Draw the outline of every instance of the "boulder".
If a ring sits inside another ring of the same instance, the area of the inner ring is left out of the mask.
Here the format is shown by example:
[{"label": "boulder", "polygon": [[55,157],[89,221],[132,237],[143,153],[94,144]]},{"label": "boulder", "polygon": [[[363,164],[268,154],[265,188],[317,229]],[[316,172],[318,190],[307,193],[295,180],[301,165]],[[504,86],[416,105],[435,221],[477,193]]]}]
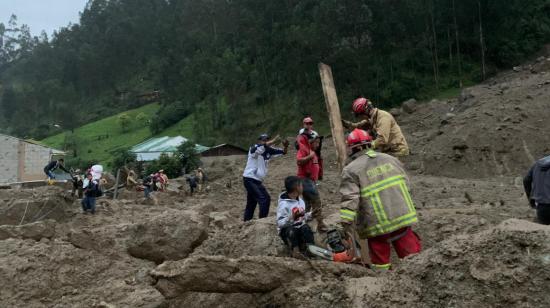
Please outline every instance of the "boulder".
[{"label": "boulder", "polygon": [[401,114],[401,109],[397,108],[393,108],[389,110],[389,113],[395,117],[399,117]]},{"label": "boulder", "polygon": [[168,211],[147,221],[135,224],[130,227],[130,234],[126,244],[128,253],[135,257],[161,263],[166,260],[178,260],[186,257],[208,237],[208,230],[209,220],[208,216],[203,215],[191,210],[185,211]]},{"label": "boulder", "polygon": [[410,114],[411,113],[415,112],[417,108],[417,101],[414,99],[410,99],[402,103],[402,110]]},{"label": "boulder", "polygon": [[220,221],[216,214],[213,219],[215,225],[223,224],[225,229],[217,231],[206,240],[201,246],[197,248],[193,255],[222,255],[234,258],[244,256],[286,256],[286,251],[284,245],[277,233],[277,229],[274,220],[269,218],[254,220],[248,222],[244,224],[238,224],[229,226]]}]

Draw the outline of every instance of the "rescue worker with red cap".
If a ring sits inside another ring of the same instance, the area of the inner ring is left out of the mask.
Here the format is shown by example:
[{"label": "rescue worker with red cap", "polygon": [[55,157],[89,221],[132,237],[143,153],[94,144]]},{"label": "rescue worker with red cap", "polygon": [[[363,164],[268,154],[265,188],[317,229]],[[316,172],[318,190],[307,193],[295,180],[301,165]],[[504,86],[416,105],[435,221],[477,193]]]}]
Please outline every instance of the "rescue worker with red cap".
[{"label": "rescue worker with red cap", "polygon": [[374,268],[379,269],[389,269],[391,248],[392,244],[400,258],[421,252],[421,245],[419,237],[413,232],[411,226],[417,222],[417,214],[408,188],[409,181],[402,164],[398,159],[390,155],[376,152],[371,148],[372,138],[366,131],[359,129],[354,129],[347,138],[347,143],[350,150],[350,161],[343,170],[340,188],[340,193],[342,197],[340,214],[342,223],[347,234],[354,228],[361,239],[367,239],[370,257]]},{"label": "rescue worker with red cap", "polygon": [[372,144],[371,148],[384,153],[397,157],[405,156],[409,155],[409,148],[405,138],[401,130],[394,117],[389,113],[383,110],[374,107],[371,101],[363,97],[359,97],[353,102],[352,109],[356,117],[362,120],[360,122],[354,123],[344,120],[342,121],[344,126],[348,129],[360,128],[369,132],[371,135],[376,137]]},{"label": "rescue worker with red cap", "polygon": [[323,221],[322,212],[322,204],[320,195],[317,186],[317,182],[320,178],[322,167],[321,161],[317,153],[320,146],[320,137],[315,131],[310,130],[308,135],[301,134],[299,137],[303,136],[308,138],[298,138],[299,148],[296,155],[297,167],[297,176],[303,180],[303,195],[306,206],[306,211],[311,211],[313,217],[317,222],[317,232],[327,232],[327,227]]}]

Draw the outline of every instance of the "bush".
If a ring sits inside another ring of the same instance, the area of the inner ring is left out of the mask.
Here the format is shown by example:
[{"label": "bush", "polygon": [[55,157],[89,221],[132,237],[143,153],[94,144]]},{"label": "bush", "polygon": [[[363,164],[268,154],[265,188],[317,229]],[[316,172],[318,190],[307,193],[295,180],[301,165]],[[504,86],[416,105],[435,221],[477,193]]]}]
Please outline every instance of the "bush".
[{"label": "bush", "polygon": [[110,164],[111,169],[114,173],[117,170],[126,166],[131,169],[133,169],[135,164],[136,164],[137,159],[136,154],[135,154],[131,152],[127,148],[125,149],[120,149],[113,152],[113,160]]},{"label": "bush", "polygon": [[124,113],[123,113],[118,116],[117,121],[120,126],[122,130],[122,132],[127,132],[129,128],[131,125],[132,120],[128,114]]},{"label": "bush", "polygon": [[179,177],[181,175],[182,165],[177,155],[172,156],[165,154],[161,154],[159,159],[152,161],[145,167],[146,174],[150,174],[155,173],[162,169],[166,175],[171,178]]},{"label": "bush", "polygon": [[138,124],[138,125],[142,126],[142,124],[147,123],[148,123],[149,119],[147,115],[145,113],[141,112],[136,117],[136,121]]}]

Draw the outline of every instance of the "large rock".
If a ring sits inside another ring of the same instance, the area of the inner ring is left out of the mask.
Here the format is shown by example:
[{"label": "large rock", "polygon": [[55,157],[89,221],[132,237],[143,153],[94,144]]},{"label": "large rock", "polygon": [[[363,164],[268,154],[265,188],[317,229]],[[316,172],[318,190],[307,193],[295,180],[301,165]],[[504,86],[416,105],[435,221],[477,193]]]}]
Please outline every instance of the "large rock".
[{"label": "large rock", "polygon": [[193,291],[200,292],[225,293],[266,293],[274,290],[297,279],[311,281],[314,276],[322,276],[326,279],[333,279],[342,275],[353,277],[359,277],[374,274],[371,270],[358,265],[351,265],[322,261],[307,262],[289,258],[269,257],[245,257],[237,259],[233,259],[220,256],[211,256],[207,257],[193,257],[178,261],[169,261],[162,264],[150,273],[157,282],[155,286],[166,298],[175,298],[185,292]]},{"label": "large rock", "polygon": [[178,260],[186,257],[208,237],[208,230],[209,220],[208,216],[200,214],[195,211],[188,210],[186,211],[168,211],[161,215],[154,217],[150,220],[136,224],[131,227],[129,239],[127,241],[127,249],[129,254],[135,257],[149,260],[160,263],[166,260]]},{"label": "large rock", "polygon": [[192,255],[222,255],[233,258],[244,256],[283,256],[286,254],[284,245],[277,233],[277,229],[273,218],[264,218],[266,219],[253,220],[243,224],[226,225],[225,229],[218,231],[209,237]]},{"label": "large rock", "polygon": [[415,112],[417,108],[417,101],[414,99],[410,99],[402,103],[402,109],[409,114]]},{"label": "large rock", "polygon": [[399,117],[402,113],[400,108],[391,108],[389,111],[390,114],[395,117]]}]

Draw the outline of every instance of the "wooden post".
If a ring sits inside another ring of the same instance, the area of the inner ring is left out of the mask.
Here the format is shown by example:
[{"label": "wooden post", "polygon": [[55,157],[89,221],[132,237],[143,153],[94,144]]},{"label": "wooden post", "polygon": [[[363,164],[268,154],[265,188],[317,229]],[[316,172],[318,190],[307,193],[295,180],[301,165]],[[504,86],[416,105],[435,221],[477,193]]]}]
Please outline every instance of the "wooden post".
[{"label": "wooden post", "polygon": [[118,191],[120,176],[120,169],[118,169],[117,172],[115,185],[113,199],[117,199]]},{"label": "wooden post", "polygon": [[319,70],[327,109],[329,117],[332,135],[335,147],[336,147],[339,170],[342,170],[345,165],[347,150],[344,138],[344,129],[341,120],[341,115],[337,96],[333,80],[332,72],[330,66],[319,62]]}]

